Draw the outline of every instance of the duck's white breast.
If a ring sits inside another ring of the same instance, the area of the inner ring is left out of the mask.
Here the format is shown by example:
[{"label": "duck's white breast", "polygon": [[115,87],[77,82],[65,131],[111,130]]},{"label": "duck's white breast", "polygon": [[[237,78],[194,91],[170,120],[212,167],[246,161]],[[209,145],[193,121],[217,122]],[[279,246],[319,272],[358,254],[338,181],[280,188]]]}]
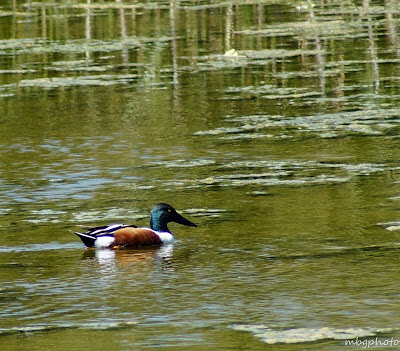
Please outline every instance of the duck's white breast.
[{"label": "duck's white breast", "polygon": [[163,243],[164,244],[172,244],[174,241],[175,240],[172,234],[168,232],[161,232],[155,231],[156,234],[160,239]]}]

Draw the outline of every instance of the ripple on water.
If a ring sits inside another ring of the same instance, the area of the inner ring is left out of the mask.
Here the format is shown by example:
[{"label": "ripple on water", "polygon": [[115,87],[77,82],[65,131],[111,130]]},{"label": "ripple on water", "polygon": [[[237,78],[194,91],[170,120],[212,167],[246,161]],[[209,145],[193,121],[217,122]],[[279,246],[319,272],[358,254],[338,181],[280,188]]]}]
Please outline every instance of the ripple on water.
[{"label": "ripple on water", "polygon": [[197,217],[201,217],[205,216],[209,218],[216,218],[228,212],[228,210],[224,209],[203,208],[192,208],[183,211],[181,212]]},{"label": "ripple on water", "polygon": [[35,217],[33,218],[24,219],[24,221],[31,223],[37,224],[40,223],[59,223],[63,220],[60,217],[68,213],[65,211],[56,210],[48,209],[43,209],[41,210],[31,210],[31,214]]},{"label": "ripple on water", "polygon": [[218,127],[214,129],[195,132],[196,136],[207,136],[218,135],[220,139],[239,139],[269,137],[267,138],[297,137],[301,134],[310,133],[316,134],[322,138],[328,138],[337,137],[349,134],[373,135],[386,135],[399,126],[399,121],[397,117],[400,113],[400,109],[396,108],[390,109],[371,109],[345,112],[311,115],[313,116],[287,116],[253,115],[234,117],[227,116],[226,120],[231,125]]},{"label": "ripple on water", "polygon": [[196,184],[186,185],[189,187],[195,187],[207,185],[230,186],[263,185],[269,186],[280,185],[298,186],[307,185],[330,184],[344,183],[350,181],[353,177],[368,175],[385,171],[391,167],[383,164],[363,163],[358,164],[336,163],[321,162],[312,160],[308,161],[288,160],[250,160],[248,161],[235,161],[229,162],[221,166],[221,169],[228,169],[233,171],[228,174],[224,174],[217,176],[212,176],[198,180]]},{"label": "ripple on water", "polygon": [[398,221],[394,221],[382,223],[379,223],[376,225],[384,227],[386,230],[391,231],[395,231],[400,230],[400,220]]},{"label": "ripple on water", "polygon": [[93,321],[81,323],[64,323],[42,324],[38,324],[25,326],[5,328],[0,328],[0,335],[5,335],[27,333],[32,333],[54,331],[66,329],[74,329],[97,330],[106,330],[123,329],[127,329],[131,328],[136,325],[137,325],[137,321],[117,320],[111,320],[103,320]]},{"label": "ripple on water", "polygon": [[313,342],[323,340],[349,340],[357,338],[374,336],[378,334],[393,332],[393,328],[356,328],[358,327],[350,328],[333,328],[329,327],[315,328],[303,328],[281,329],[277,329],[271,328],[265,325],[256,325],[243,324],[239,325],[233,325],[231,328],[238,331],[250,332],[256,337],[265,343],[270,344],[282,343],[287,344]]},{"label": "ripple on water", "polygon": [[14,246],[0,246],[0,253],[21,252],[43,251],[50,250],[56,250],[75,249],[83,247],[78,242],[66,243],[52,242],[47,243],[43,243],[33,244]]},{"label": "ripple on water", "polygon": [[206,158],[199,158],[197,159],[178,159],[174,160],[162,161],[163,160],[149,162],[150,165],[154,165],[158,166],[162,165],[166,167],[167,168],[179,168],[198,167],[211,165],[215,163],[215,160]]},{"label": "ripple on water", "polygon": [[47,89],[51,89],[63,87],[82,86],[109,86],[119,84],[126,84],[139,77],[135,74],[112,75],[106,74],[104,75],[87,75],[83,77],[64,77],[42,78],[32,79],[26,80],[22,80],[17,84],[15,83],[7,85],[0,86],[1,90],[18,87],[21,88],[37,87]]},{"label": "ripple on water", "polygon": [[110,221],[124,219],[128,218],[133,221],[149,217],[145,215],[138,214],[138,212],[134,210],[119,208],[114,207],[107,210],[95,210],[76,212],[72,213],[72,217],[69,221],[77,223],[87,222],[106,221]]}]

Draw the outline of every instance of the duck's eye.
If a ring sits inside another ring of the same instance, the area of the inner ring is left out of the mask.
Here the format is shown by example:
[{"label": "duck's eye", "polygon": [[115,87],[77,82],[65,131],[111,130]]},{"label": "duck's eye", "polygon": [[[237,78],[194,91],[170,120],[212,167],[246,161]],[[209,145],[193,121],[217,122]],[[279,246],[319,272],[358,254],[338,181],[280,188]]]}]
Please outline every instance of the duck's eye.
[{"label": "duck's eye", "polygon": [[171,209],[167,209],[167,210],[170,214],[172,211]]}]

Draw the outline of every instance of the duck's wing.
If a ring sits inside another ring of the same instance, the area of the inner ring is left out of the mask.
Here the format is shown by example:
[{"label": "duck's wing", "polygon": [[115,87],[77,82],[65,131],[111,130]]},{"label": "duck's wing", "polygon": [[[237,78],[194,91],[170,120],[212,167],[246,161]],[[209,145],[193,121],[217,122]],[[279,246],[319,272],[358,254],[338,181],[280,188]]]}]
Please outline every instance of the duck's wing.
[{"label": "duck's wing", "polygon": [[97,237],[105,235],[113,235],[116,231],[120,229],[132,227],[133,228],[137,228],[137,226],[117,223],[113,224],[95,227],[85,227],[87,231],[86,230],[85,234]]}]

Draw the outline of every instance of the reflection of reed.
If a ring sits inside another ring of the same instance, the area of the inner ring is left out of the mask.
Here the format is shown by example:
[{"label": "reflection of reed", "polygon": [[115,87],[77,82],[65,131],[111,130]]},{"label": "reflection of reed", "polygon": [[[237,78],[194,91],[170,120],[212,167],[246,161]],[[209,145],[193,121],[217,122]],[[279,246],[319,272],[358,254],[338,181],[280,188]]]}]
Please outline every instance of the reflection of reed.
[{"label": "reflection of reed", "polygon": [[174,1],[171,1],[170,4],[169,11],[171,35],[172,39],[172,49],[173,71],[173,83],[176,87],[179,83],[178,76],[178,62],[177,51],[176,30],[176,25],[175,27],[176,19],[175,8]]},{"label": "reflection of reed", "polygon": [[[87,7],[85,19],[85,37],[88,42],[91,38],[91,10],[90,3],[91,5],[91,0],[87,0]],[[89,65],[90,59],[90,52],[88,51],[87,50],[85,54],[86,56],[87,65]]]},{"label": "reflection of reed", "polygon": [[368,0],[363,0],[363,8],[365,12],[367,15],[368,39],[371,57],[371,63],[374,80],[375,92],[379,93],[380,80],[379,73],[379,67],[377,62],[378,58],[377,51],[375,43],[374,33],[372,25],[372,20],[370,12],[370,1]]},{"label": "reflection of reed", "polygon": [[169,13],[170,25],[171,34],[172,40],[171,45],[172,57],[173,79],[173,92],[174,110],[174,114],[178,116],[180,115],[180,104],[179,89],[180,91],[179,82],[179,73],[178,58],[177,48],[176,25],[176,11],[174,1],[170,1]]},{"label": "reflection of reed", "polygon": [[229,5],[227,8],[226,13],[226,23],[225,42],[225,51],[227,51],[231,49],[231,42],[233,27],[232,19],[233,15],[233,5]]},{"label": "reflection of reed", "polygon": [[[321,44],[321,40],[318,34],[316,34],[315,37],[315,45],[317,52],[316,59],[317,57],[317,62],[319,77],[321,91],[325,96],[325,88],[326,84],[325,73],[325,67],[326,63],[325,54],[325,49],[324,45]],[[308,3],[309,19],[310,23],[315,24],[316,22],[314,11],[311,2]]]},{"label": "reflection of reed", "polygon": [[42,34],[41,32],[42,38],[46,38],[47,36],[47,31],[46,14],[46,8],[47,7],[43,6],[41,8],[41,26]]},{"label": "reflection of reed", "polygon": [[[124,7],[121,7],[119,10],[120,23],[121,31],[121,38],[123,39],[127,37],[127,29],[125,17],[125,11]],[[129,63],[129,50],[124,46],[122,50],[122,57],[124,65]],[[122,0],[116,0],[117,3],[122,3]]]},{"label": "reflection of reed", "polygon": [[[126,22],[125,19],[125,10],[122,6],[119,10],[120,19],[121,33],[121,37],[124,38],[127,36]],[[116,0],[117,3],[121,3],[123,1],[121,0]]]},{"label": "reflection of reed", "polygon": [[87,0],[87,5],[85,20],[85,36],[86,40],[90,40],[91,38],[91,8],[90,3],[91,5],[91,0]]},{"label": "reflection of reed", "polygon": [[[260,30],[261,30],[263,25],[264,25],[264,4],[261,4],[261,3],[257,5],[257,29]],[[257,48],[261,50],[262,49],[261,45],[262,41],[261,40],[261,36],[258,35],[257,38]]]},{"label": "reflection of reed", "polygon": [[13,11],[16,12],[18,11],[18,7],[17,0],[12,0],[12,3]]},{"label": "reflection of reed", "polygon": [[[388,35],[389,39],[390,37],[391,45],[395,51],[396,55],[400,58],[400,42],[399,37],[396,30],[397,21],[398,20],[393,18],[393,14],[389,11],[385,13],[385,16]],[[387,0],[387,5],[389,8],[394,5],[394,0]]]}]

